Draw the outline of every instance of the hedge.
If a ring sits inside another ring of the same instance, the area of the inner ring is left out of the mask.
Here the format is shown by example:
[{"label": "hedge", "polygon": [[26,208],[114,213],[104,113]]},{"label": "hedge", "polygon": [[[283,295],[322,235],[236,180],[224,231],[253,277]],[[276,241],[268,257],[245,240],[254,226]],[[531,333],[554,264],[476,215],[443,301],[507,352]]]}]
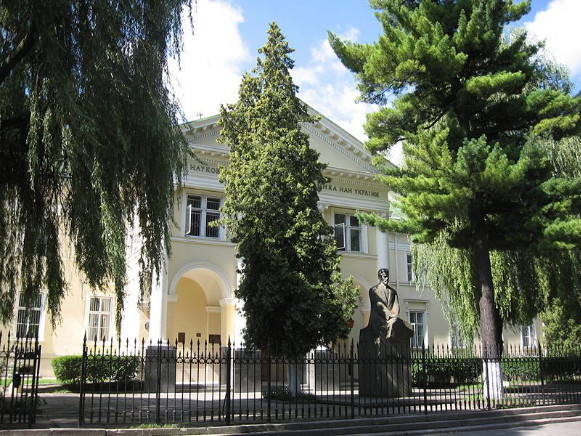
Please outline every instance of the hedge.
[{"label": "hedge", "polygon": [[[88,356],[86,363],[86,381],[92,383],[96,383],[108,381],[112,381],[116,382],[133,380],[137,378],[140,365],[140,360],[138,356]],[[78,355],[68,355],[55,358],[51,361],[55,376],[60,383],[67,384],[79,384],[81,380],[82,368],[82,356]]]},{"label": "hedge", "polygon": [[424,365],[420,362],[414,362],[411,367],[412,382],[414,386],[421,387],[432,385],[439,385],[464,384],[475,383],[482,372],[482,359],[472,358],[429,358],[425,360]]}]

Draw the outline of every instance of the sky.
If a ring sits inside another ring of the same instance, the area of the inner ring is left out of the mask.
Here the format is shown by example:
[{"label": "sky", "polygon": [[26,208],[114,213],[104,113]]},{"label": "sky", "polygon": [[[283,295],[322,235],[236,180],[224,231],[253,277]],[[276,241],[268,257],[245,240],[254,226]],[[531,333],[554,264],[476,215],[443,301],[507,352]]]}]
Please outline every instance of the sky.
[{"label": "sky", "polygon": [[[362,141],[366,139],[363,127],[367,113],[376,111],[379,107],[355,101],[359,95],[353,74],[344,67],[333,52],[327,40],[328,30],[346,39],[361,43],[374,43],[381,33],[381,28],[366,0],[198,0],[193,12],[193,30],[186,25],[183,39],[184,47],[179,64],[174,59],[170,63],[170,73],[173,89],[188,121],[217,114],[221,104],[235,103],[242,74],[249,71],[255,66],[259,48],[266,44],[268,24],[275,20],[291,47],[296,50],[291,56],[296,64],[291,73],[295,82],[299,87],[299,97],[319,112]],[[544,40],[547,52],[554,60],[568,67],[574,85],[574,92],[581,92],[581,0],[532,0],[532,11],[518,23],[525,26],[530,36],[538,40]]]}]

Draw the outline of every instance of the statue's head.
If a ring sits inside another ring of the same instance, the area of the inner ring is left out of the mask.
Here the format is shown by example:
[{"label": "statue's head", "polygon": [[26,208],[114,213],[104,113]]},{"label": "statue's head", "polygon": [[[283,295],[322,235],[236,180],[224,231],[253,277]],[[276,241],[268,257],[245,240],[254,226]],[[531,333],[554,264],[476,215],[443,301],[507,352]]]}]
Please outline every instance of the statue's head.
[{"label": "statue's head", "polygon": [[385,284],[387,284],[389,281],[389,270],[386,268],[382,268],[378,270],[378,277],[379,281]]}]

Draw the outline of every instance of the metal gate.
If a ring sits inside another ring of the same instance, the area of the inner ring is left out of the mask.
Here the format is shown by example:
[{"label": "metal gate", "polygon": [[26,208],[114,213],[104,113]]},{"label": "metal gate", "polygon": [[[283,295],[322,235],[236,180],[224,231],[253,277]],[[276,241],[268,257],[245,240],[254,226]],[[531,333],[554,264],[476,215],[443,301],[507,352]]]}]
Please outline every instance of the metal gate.
[{"label": "metal gate", "polygon": [[36,420],[36,415],[38,403],[38,380],[40,363],[41,349],[37,339],[31,338],[24,339],[11,337],[10,332],[5,338],[0,331],[0,424],[34,424]]}]

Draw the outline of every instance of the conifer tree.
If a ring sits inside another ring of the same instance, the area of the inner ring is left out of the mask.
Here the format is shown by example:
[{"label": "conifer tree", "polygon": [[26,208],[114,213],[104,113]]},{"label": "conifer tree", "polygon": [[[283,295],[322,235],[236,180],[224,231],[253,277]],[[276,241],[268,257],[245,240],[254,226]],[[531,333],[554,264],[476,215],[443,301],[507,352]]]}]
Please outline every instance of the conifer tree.
[{"label": "conifer tree", "polygon": [[[377,43],[364,45],[345,42],[330,33],[330,44],[346,66],[357,74],[363,99],[385,106],[368,117],[366,130],[370,138],[367,145],[374,153],[386,150],[401,139],[404,144],[405,163],[403,168],[386,172],[382,179],[401,196],[401,205],[406,219],[400,223],[367,215],[367,221],[383,229],[409,232],[417,244],[442,243],[451,248],[463,250],[459,258],[471,265],[467,275],[471,286],[462,288],[464,304],[478,314],[481,338],[488,356],[499,357],[502,351],[502,319],[499,303],[503,296],[495,294],[491,253],[535,253],[578,243],[581,226],[575,217],[579,207],[574,180],[555,177],[546,153],[531,136],[552,135],[557,138],[575,131],[579,125],[579,98],[571,97],[568,83],[544,64],[538,56],[541,46],[528,43],[525,31],[507,34],[506,25],[519,19],[531,9],[528,0],[515,4],[509,0],[370,0],[385,31]],[[528,263],[512,255],[514,268],[526,268]],[[452,287],[457,277],[440,277]],[[391,95],[394,99],[392,106],[385,105]]]},{"label": "conifer tree", "polygon": [[166,87],[168,53],[179,51],[182,7],[191,4],[190,0],[129,1],[115,2],[104,0],[81,1],[51,0],[40,2],[9,0],[0,2],[0,324],[12,318],[15,298],[19,291],[25,306],[37,301],[40,293],[46,293],[47,307],[53,321],[59,318],[61,302],[66,292],[63,257],[73,257],[89,285],[96,288],[113,284],[117,292],[117,302],[122,305],[126,263],[126,233],[134,226],[138,228],[142,243],[141,260],[143,289],[154,271],[159,271],[169,240],[173,196],[187,155],[187,145],[178,125],[178,109]]},{"label": "conifer tree", "polygon": [[230,164],[220,169],[220,179],[224,184],[226,199],[223,209],[223,220],[243,262],[242,280],[235,294],[243,301],[246,318],[245,340],[248,344],[288,358],[300,356],[319,345],[329,344],[348,333],[346,321],[353,314],[356,292],[351,280],[341,279],[339,267],[340,258],[337,253],[330,226],[325,221],[317,206],[319,192],[327,181],[322,172],[326,166],[318,161],[318,153],[309,146],[308,135],[301,131],[301,124],[315,122],[315,118],[307,113],[307,106],[296,97],[297,89],[289,73],[294,63],[288,55],[292,52],[276,24],[271,23],[267,43],[260,49],[256,67],[243,77],[237,103],[221,109],[221,140],[230,147]]}]

